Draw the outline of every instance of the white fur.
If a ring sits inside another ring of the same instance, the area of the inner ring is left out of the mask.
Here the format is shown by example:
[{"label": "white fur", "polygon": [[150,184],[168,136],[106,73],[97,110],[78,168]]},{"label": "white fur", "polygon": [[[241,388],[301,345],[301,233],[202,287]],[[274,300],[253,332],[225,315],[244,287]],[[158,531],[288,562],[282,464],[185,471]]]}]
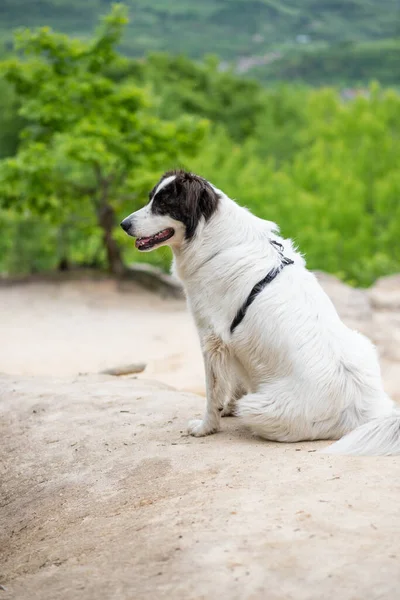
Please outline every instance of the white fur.
[{"label": "white fur", "polygon": [[[225,414],[235,413],[257,434],[270,440],[285,442],[337,438],[349,434],[326,451],[350,454],[400,454],[400,413],[396,413],[393,402],[384,392],[377,355],[374,347],[367,338],[344,325],[331,302],[312,273],[307,270],[304,259],[289,240],[280,238],[276,225],[256,217],[219,191],[220,199],[218,208],[207,223],[200,219],[194,238],[185,242],[182,229],[168,217],[153,217],[147,207],[135,213],[135,222],[142,235],[149,235],[165,227],[177,227],[177,234],[170,241],[174,255],[173,270],[185,287],[189,305],[198,329],[205,362],[207,397],[205,418],[189,423],[191,435],[202,436],[219,431],[221,411]],[[270,239],[279,241],[284,247],[283,254],[294,261],[293,265],[286,266],[272,282],[266,286],[249,307],[242,322],[231,335],[230,326],[239,308],[245,301],[254,285],[280,262],[279,252],[270,243]]]},{"label": "white fur", "polygon": [[153,196],[153,199],[160,190],[164,188],[168,185],[175,179],[175,175],[171,175],[163,179],[157,187]]}]

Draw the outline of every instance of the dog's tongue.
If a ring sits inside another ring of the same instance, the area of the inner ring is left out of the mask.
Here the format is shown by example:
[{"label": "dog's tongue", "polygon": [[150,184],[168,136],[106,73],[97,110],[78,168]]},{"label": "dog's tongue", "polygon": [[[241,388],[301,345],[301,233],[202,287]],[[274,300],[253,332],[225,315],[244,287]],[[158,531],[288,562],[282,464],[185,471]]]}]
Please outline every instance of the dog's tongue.
[{"label": "dog's tongue", "polygon": [[142,248],[143,246],[154,245],[169,239],[174,232],[172,228],[167,228],[151,236],[137,238],[135,244],[137,248]]},{"label": "dog's tongue", "polygon": [[148,236],[150,237],[145,237],[137,238],[135,242],[135,244],[136,248],[140,248],[141,246],[145,245],[151,241],[154,237],[155,236]]}]

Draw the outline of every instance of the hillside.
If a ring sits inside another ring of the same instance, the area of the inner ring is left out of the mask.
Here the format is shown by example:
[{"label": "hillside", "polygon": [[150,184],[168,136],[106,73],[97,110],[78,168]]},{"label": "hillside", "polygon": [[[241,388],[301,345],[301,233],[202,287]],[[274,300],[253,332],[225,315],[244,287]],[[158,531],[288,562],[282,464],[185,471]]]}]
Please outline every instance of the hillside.
[{"label": "hillside", "polygon": [[[148,52],[168,51],[174,53],[183,53],[195,58],[208,54],[217,54],[223,61],[235,62],[242,72],[253,71],[265,80],[298,78],[316,84],[330,80],[332,67],[340,72],[344,68],[344,81],[364,81],[371,77],[376,77],[386,83],[398,83],[398,73],[390,67],[400,61],[399,46],[393,41],[400,33],[400,0],[311,0],[154,0],[125,0],[130,10],[131,21],[124,39],[122,50],[129,55],[140,56]],[[13,29],[23,26],[33,27],[47,25],[70,34],[86,37],[93,28],[99,16],[109,10],[110,0],[88,0],[84,3],[74,0],[43,0],[39,3],[28,0],[2,0],[0,7],[0,37],[9,43]],[[261,57],[257,60],[242,61],[249,57]],[[369,74],[369,64],[374,72]]]}]

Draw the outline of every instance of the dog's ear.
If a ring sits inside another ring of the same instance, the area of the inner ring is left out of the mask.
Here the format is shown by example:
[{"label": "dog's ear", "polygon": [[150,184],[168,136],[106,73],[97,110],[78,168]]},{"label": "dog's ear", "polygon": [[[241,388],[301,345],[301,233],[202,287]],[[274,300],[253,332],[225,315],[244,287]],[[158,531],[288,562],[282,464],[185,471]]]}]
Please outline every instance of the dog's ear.
[{"label": "dog's ear", "polygon": [[187,239],[193,236],[199,221],[203,217],[207,222],[217,208],[218,202],[218,197],[215,191],[208,182],[197,177],[190,177],[185,180],[184,184],[185,202],[190,219],[187,228],[186,235]]}]

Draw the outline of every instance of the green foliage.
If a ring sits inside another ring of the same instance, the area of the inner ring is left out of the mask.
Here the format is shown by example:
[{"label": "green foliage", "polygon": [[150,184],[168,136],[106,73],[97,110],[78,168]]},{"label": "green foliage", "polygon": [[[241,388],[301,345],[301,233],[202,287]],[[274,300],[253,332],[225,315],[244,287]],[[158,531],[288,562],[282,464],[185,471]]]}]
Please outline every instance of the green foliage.
[{"label": "green foliage", "polygon": [[339,86],[367,84],[373,78],[383,84],[400,86],[400,41],[396,39],[389,39],[356,43],[350,42],[319,47],[312,46],[301,51],[293,50],[283,54],[280,58],[265,66],[256,67],[251,71],[252,75],[266,82],[285,81],[297,81],[317,86],[322,85],[335,85]]},{"label": "green foliage", "polygon": [[[131,54],[141,55],[153,51],[183,52],[193,57],[200,57],[208,52],[216,53],[225,58],[233,58],[239,55],[260,54],[264,51],[294,43],[299,34],[310,36],[311,40],[335,43],[343,41],[362,41],[394,37],[398,34],[398,15],[399,5],[397,0],[338,0],[334,3],[328,0],[210,0],[195,3],[190,0],[127,0],[126,4],[134,17],[127,29],[122,46]],[[44,0],[40,3],[27,0],[3,0],[0,13],[2,28],[5,33],[19,26],[35,27],[47,25],[73,35],[83,35],[90,31],[100,15],[108,10],[111,0],[87,0],[83,3],[76,0]]]},{"label": "green foliage", "polygon": [[[264,67],[252,69],[251,73],[264,79],[292,80],[293,76],[316,84],[368,82],[373,77],[384,83],[399,84],[398,67],[392,68],[398,55],[397,39],[399,34],[399,0],[265,0],[152,0],[125,0],[132,18],[119,45],[125,55],[142,56],[149,53],[169,52],[175,54],[183,53],[193,58],[200,58],[209,53],[215,54],[222,60],[235,62],[242,57],[266,56],[279,51],[283,58]],[[30,0],[3,0],[0,9],[0,39],[11,40],[11,31],[17,27],[49,26],[75,37],[87,37],[99,17],[110,8],[111,0],[43,0],[37,3]]]},{"label": "green foliage", "polygon": [[114,47],[119,41],[126,18],[124,9],[117,5],[103,23],[97,36],[89,42],[78,41],[44,28],[34,32],[26,30],[17,35],[17,47],[25,56],[8,59],[0,66],[6,80],[12,84],[21,103],[19,114],[26,122],[17,154],[0,162],[0,206],[22,212],[29,210],[37,214],[46,214],[53,221],[62,224],[70,213],[80,214],[84,205],[90,205],[93,217],[104,230],[104,237],[110,269],[120,272],[123,267],[112,234],[115,211],[127,211],[127,199],[130,212],[142,202],[141,194],[167,159],[178,161],[194,153],[205,132],[206,123],[185,115],[172,121],[163,120],[151,111],[148,93],[129,81],[116,82],[104,74],[117,59]]},{"label": "green foliage", "polygon": [[221,72],[218,67],[218,60],[214,57],[209,57],[203,62],[195,62],[184,56],[173,56],[166,54],[151,54],[144,60],[121,59],[108,74],[116,80],[131,79],[135,82],[150,89],[152,97],[155,99],[153,108],[162,119],[178,120],[182,114],[191,114],[224,126],[233,138],[240,141],[256,133],[261,116],[265,114],[265,90],[255,81],[237,77],[231,71]]},{"label": "green foliage", "polygon": [[[146,60],[126,59],[115,52],[126,18],[123,10],[116,8],[93,39],[82,41],[44,29],[18,35],[19,55],[3,61],[0,120],[9,136],[0,136],[0,150],[5,158],[0,163],[0,219],[3,227],[0,242],[0,272],[29,272],[57,268],[61,261],[104,268],[108,262],[114,269],[112,256],[124,247],[124,261],[149,260],[167,269],[171,256],[167,249],[140,255],[120,228],[114,228],[114,216],[124,217],[147,201],[147,192],[164,170],[182,165],[203,175],[261,217],[278,222],[285,236],[291,236],[303,251],[311,268],[327,270],[354,284],[370,285],[377,277],[400,270],[400,178],[398,166],[400,154],[400,97],[395,91],[374,85],[350,102],[345,100],[332,88],[314,90],[293,84],[270,88],[219,70],[216,59],[194,62],[187,58],[152,53]],[[15,154],[16,137],[22,126],[22,136]]]},{"label": "green foliage", "polygon": [[369,98],[361,97],[345,104],[335,91],[330,89],[308,92],[305,104],[298,109],[304,120],[304,129],[297,133],[298,147],[296,153],[278,165],[272,153],[266,158],[257,153],[257,144],[252,140],[242,147],[230,144],[225,135],[214,137],[208,150],[194,160],[194,168],[260,216],[280,224],[284,235],[293,238],[305,254],[310,268],[329,271],[354,284],[369,285],[380,275],[400,271],[400,176],[398,166],[400,154],[400,98],[397,93],[372,86]]},{"label": "green foliage", "polygon": [[[0,159],[14,154],[17,148],[20,130],[23,126],[23,121],[18,114],[18,100],[11,85],[2,77],[0,77]],[[5,59],[7,55],[5,51],[2,50],[0,45],[0,59]]]}]

